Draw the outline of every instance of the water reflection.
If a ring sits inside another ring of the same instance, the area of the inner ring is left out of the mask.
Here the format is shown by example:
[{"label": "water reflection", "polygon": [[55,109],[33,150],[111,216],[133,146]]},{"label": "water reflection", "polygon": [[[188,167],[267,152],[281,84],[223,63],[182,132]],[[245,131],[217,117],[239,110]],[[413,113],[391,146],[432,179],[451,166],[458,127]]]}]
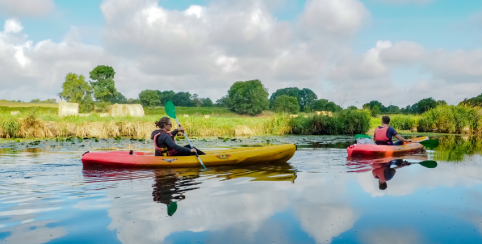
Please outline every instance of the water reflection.
[{"label": "water reflection", "polygon": [[357,160],[350,157],[347,158],[347,162],[348,172],[357,172],[359,173],[364,172],[371,171],[374,178],[378,180],[378,184],[379,190],[386,190],[388,186],[387,182],[391,180],[399,169],[415,164],[419,164],[426,168],[433,168],[437,167],[437,162],[429,160],[427,155],[408,155],[406,156],[385,158],[375,159],[359,159]]},{"label": "water reflection", "polygon": [[[83,170],[79,159],[85,149],[74,151],[18,150],[0,149],[0,241],[22,243],[54,242],[59,243],[227,243],[389,243],[482,243],[482,212],[479,206],[482,199],[482,157],[477,154],[477,146],[468,139],[453,137],[441,140],[441,147],[427,153],[387,159],[348,159],[345,148],[317,146],[300,148],[288,163],[238,167],[233,166],[189,169],[109,169]],[[436,168],[424,166],[421,162],[430,162],[447,150],[462,150],[462,164],[439,159]],[[307,144],[323,141],[325,137],[298,138]],[[379,190],[384,181],[387,185],[386,190]]]}]

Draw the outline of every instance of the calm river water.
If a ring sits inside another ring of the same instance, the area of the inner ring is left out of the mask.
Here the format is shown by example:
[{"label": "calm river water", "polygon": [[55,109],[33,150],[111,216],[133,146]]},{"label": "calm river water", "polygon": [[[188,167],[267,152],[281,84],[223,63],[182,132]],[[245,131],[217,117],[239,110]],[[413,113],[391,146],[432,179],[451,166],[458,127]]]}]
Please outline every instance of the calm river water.
[{"label": "calm river water", "polygon": [[[71,142],[44,141],[19,143],[11,141],[0,142],[0,242],[5,243],[269,243],[482,243],[482,158],[479,154],[482,144],[478,139],[452,136],[442,137],[440,149],[404,158],[413,163],[430,159],[437,161],[437,167],[432,168],[417,164],[386,164],[382,161],[364,161],[347,159],[346,147],[354,142],[351,137],[337,137],[321,136],[293,137],[258,137],[233,141],[214,138],[206,141],[194,141],[195,145],[203,149],[231,146],[294,142],[300,145],[293,158],[287,164],[228,167],[215,167],[206,169],[83,170],[80,158],[85,151],[120,149],[148,150],[151,146],[149,142],[125,140],[87,140]],[[380,190],[379,180],[375,178],[381,171],[387,179],[386,190]]]}]

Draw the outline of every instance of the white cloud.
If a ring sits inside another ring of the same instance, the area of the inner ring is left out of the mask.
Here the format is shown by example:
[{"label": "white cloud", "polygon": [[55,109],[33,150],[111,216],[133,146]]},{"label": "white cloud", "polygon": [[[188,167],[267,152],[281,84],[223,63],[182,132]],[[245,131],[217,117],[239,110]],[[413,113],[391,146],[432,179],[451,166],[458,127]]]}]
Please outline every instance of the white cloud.
[{"label": "white cloud", "polygon": [[10,33],[16,33],[20,32],[23,28],[23,27],[19,21],[15,19],[7,19],[5,22],[4,28],[4,32],[7,34]]},{"label": "white cloud", "polygon": [[5,13],[6,15],[11,16],[19,17],[24,16],[40,16],[45,15],[51,12],[55,7],[55,3],[51,0],[0,0],[0,11]]},{"label": "white cloud", "polygon": [[409,3],[424,4],[432,2],[434,0],[372,0],[375,1],[390,3]]}]

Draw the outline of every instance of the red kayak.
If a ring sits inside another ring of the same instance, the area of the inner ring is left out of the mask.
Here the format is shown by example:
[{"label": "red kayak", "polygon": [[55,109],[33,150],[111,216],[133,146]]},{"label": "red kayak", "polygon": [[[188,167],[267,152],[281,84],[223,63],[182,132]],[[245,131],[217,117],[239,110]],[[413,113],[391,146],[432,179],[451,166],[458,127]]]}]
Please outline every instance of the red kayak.
[{"label": "red kayak", "polygon": [[384,157],[389,157],[401,155],[408,153],[414,153],[423,151],[424,146],[416,141],[421,141],[428,140],[428,137],[424,136],[426,137],[421,137],[410,140],[413,142],[406,143],[403,145],[398,146],[388,145],[383,145],[361,144],[356,144],[352,145],[347,148],[347,152],[349,156],[364,156],[377,157],[375,156]]}]

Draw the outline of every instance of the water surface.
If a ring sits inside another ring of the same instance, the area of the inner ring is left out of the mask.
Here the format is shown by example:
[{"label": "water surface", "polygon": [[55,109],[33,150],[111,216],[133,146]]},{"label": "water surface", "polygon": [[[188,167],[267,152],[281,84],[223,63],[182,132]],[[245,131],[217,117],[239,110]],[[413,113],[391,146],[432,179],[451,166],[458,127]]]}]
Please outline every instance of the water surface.
[{"label": "water surface", "polygon": [[[259,137],[228,140],[214,138],[195,142],[201,149],[294,142],[300,145],[294,157],[286,163],[249,166],[176,169],[83,169],[80,158],[85,151],[119,149],[148,150],[151,146],[149,141],[123,140],[42,141],[26,141],[19,143],[9,140],[0,144],[0,241],[7,243],[257,243],[482,243],[482,177],[481,144],[478,139],[449,136],[441,138],[441,149],[394,160],[364,160],[347,158],[346,149],[353,141],[351,137],[312,136],[308,137]],[[434,168],[424,167],[416,162],[436,159],[438,165]],[[374,177],[386,177],[386,190],[380,190],[379,179]]]}]

